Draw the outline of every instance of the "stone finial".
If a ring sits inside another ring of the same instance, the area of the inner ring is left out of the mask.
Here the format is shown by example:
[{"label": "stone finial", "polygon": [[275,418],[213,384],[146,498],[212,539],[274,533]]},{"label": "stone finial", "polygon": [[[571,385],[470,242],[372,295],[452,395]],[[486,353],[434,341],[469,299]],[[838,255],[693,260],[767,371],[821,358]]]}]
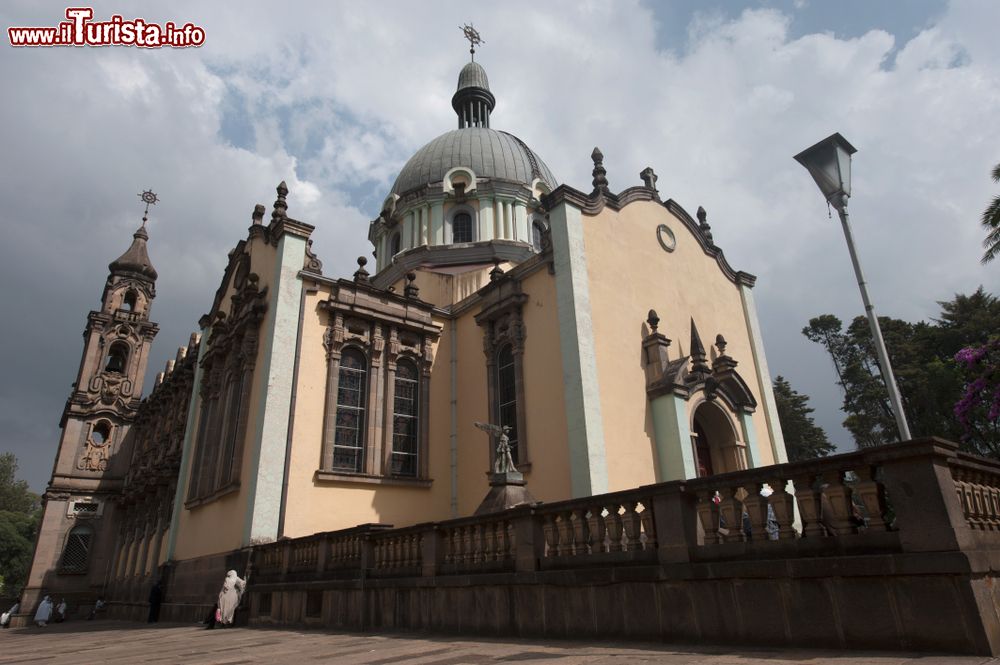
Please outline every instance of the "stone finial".
[{"label": "stone finial", "polygon": [[495,282],[502,278],[505,273],[500,267],[500,260],[495,258],[494,263],[494,268],[489,272],[490,282]]},{"label": "stone finial", "polygon": [[273,205],[274,209],[272,213],[272,221],[276,222],[286,217],[287,209],[287,205],[286,198],[289,192],[286,182],[282,180],[276,188],[277,197]]},{"label": "stone finial", "polygon": [[[362,283],[366,284],[370,283],[369,274],[365,268],[368,260],[363,256],[359,256],[357,259],[358,269],[353,275],[355,283]],[[406,276],[409,280],[409,275]]]},{"label": "stone finial", "polygon": [[710,244],[714,244],[713,236],[711,231],[711,227],[707,221],[707,213],[703,207],[699,206],[699,207],[696,213],[699,224],[699,228],[703,235]]},{"label": "stone finial", "polygon": [[690,372],[693,374],[710,374],[711,371],[707,363],[707,355],[693,318],[691,320],[691,336],[690,347],[691,367]]},{"label": "stone finial", "polygon": [[164,379],[164,372],[158,372],[155,378],[154,383],[154,390],[162,384]]},{"label": "stone finial", "polygon": [[254,208],[252,215],[252,225],[261,225],[262,221],[265,211],[265,206],[261,204],[257,204]]},{"label": "stone finial", "polygon": [[727,342],[722,334],[717,334],[715,340],[715,345],[720,355],[725,355],[725,351],[727,346]]},{"label": "stone finial", "polygon": [[175,357],[175,365],[180,364],[186,357],[188,351],[187,347],[178,347]]},{"label": "stone finial", "polygon": [[639,175],[643,182],[645,187],[654,191],[657,191],[656,184],[658,177],[655,173],[652,167],[646,167]]},{"label": "stone finial", "polygon": [[201,338],[201,333],[194,332],[189,336],[189,341],[187,353],[192,354],[196,354],[196,350],[200,344]]},{"label": "stone finial", "polygon": [[406,283],[404,287],[404,297],[417,299],[420,288],[415,285],[416,274],[413,271],[406,274]]},{"label": "stone finial", "polygon": [[175,363],[174,359],[168,359],[165,364],[165,368],[163,373],[165,377],[169,376],[173,371]]},{"label": "stone finial", "polygon": [[651,333],[656,333],[658,329],[658,324],[660,320],[657,313],[654,309],[650,309],[648,313],[647,322],[651,330]]},{"label": "stone finial", "polygon": [[603,165],[603,154],[598,147],[595,147],[591,156],[594,164],[594,168],[592,172],[593,176],[593,185],[595,194],[599,192],[608,193],[609,191],[608,181],[606,177],[606,170]]}]

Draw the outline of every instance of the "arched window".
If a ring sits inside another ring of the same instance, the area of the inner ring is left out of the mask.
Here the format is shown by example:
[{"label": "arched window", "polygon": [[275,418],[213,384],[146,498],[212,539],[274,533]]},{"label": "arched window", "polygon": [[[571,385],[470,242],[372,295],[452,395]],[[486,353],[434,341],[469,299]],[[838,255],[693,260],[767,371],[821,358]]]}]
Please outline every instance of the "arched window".
[{"label": "arched window", "polygon": [[129,353],[128,346],[123,342],[115,342],[111,347],[107,356],[105,370],[106,372],[125,373]]},{"label": "arched window", "polygon": [[89,526],[76,526],[71,529],[66,540],[61,558],[60,567],[61,572],[77,573],[86,572],[88,563],[93,533]]},{"label": "arched window", "polygon": [[109,439],[111,430],[111,426],[109,422],[105,420],[101,420],[94,425],[91,431],[90,438],[92,443],[98,446],[103,446]]},{"label": "arched window", "polygon": [[418,475],[419,421],[418,413],[419,375],[416,366],[408,361],[400,361],[397,366],[394,385],[393,427],[391,472],[395,475],[416,477]]},{"label": "arched window", "polygon": [[219,480],[220,485],[225,485],[233,478],[233,472],[234,455],[237,447],[237,437],[242,416],[243,373],[238,371],[229,377],[227,384],[226,403],[226,417]]},{"label": "arched window", "polygon": [[136,309],[137,301],[137,294],[133,289],[129,289],[126,293],[123,299],[122,305],[122,309],[126,311],[133,311]]},{"label": "arched window", "polygon": [[532,243],[533,249],[537,252],[542,252],[542,239],[545,229],[544,224],[537,220],[532,223]]},{"label": "arched window", "polygon": [[337,405],[333,451],[333,468],[340,471],[361,472],[363,460],[366,398],[367,388],[367,359],[361,351],[349,346],[342,354],[338,376]]},{"label": "arched window", "polygon": [[400,233],[397,231],[390,236],[389,244],[390,250],[390,259],[394,256],[400,252],[400,246],[401,240]]},{"label": "arched window", "polygon": [[497,354],[497,421],[500,426],[506,426],[510,428],[508,434],[511,456],[515,463],[519,463],[518,448],[517,407],[517,394],[515,380],[515,364],[511,345],[508,344],[500,348]]},{"label": "arched window", "polygon": [[463,212],[456,213],[452,220],[452,243],[464,243],[473,241],[473,232],[472,217],[469,213]]}]

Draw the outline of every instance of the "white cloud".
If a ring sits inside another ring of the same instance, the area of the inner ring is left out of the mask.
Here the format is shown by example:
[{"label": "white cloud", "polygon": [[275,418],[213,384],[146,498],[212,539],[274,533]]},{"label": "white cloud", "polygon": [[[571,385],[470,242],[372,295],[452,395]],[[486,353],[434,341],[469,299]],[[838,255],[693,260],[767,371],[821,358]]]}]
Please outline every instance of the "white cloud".
[{"label": "white cloud", "polygon": [[[999,6],[960,2],[913,39],[876,30],[850,40],[823,33],[790,38],[789,17],[773,10],[746,11],[735,19],[700,14],[690,25],[686,51],[658,51],[655,20],[636,2],[477,5],[386,2],[308,6],[241,3],[239,12],[218,4],[174,3],[146,13],[148,21],[190,20],[205,26],[207,41],[201,49],[146,51],[125,48],[6,50],[0,69],[8,94],[0,126],[7,157],[0,165],[6,242],[0,250],[0,273],[8,283],[0,307],[28,315],[23,325],[5,327],[0,354],[7,370],[0,386],[0,421],[29,435],[16,448],[37,487],[48,473],[55,433],[24,425],[46,412],[55,421],[76,367],[85,311],[96,304],[108,262],[125,249],[141,212],[133,194],[150,186],[164,199],[152,213],[150,252],[161,275],[154,315],[161,325],[152,372],[183,342],[211,301],[228,250],[244,232],[254,203],[272,203],[277,181],[289,182],[291,216],[317,225],[315,248],[330,275],[350,274],[354,256],[367,253],[366,228],[399,169],[416,148],[455,125],[449,102],[458,70],[468,57],[456,25],[471,19],[487,40],[479,52],[498,100],[493,124],[525,138],[564,182],[589,191],[591,148],[601,146],[613,189],[637,184],[642,167],[655,167],[662,193],[692,210],[704,204],[717,240],[735,266],[760,275],[757,296],[772,368],[814,397],[824,426],[841,420],[827,359],[797,332],[811,316],[830,311],[846,319],[862,312],[840,230],[792,154],[837,130],[856,145],[853,213],[862,257],[880,313],[914,319],[935,315],[935,302],[984,284],[996,291],[996,273],[980,267],[978,214],[995,189],[987,177],[1000,145],[1000,50],[993,34]],[[54,25],[61,12],[32,3],[7,4],[0,11],[5,25]],[[252,134],[234,145],[224,136],[228,118]],[[134,11],[122,2],[95,6],[97,17]],[[37,393],[25,395],[18,376],[34,376]]]}]

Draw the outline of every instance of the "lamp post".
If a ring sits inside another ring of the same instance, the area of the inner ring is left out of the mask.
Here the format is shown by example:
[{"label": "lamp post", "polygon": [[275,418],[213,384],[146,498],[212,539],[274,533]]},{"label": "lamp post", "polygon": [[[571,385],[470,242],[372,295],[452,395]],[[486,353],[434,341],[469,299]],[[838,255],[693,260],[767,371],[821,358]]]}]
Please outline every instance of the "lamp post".
[{"label": "lamp post", "polygon": [[887,389],[901,440],[909,440],[911,436],[877,317],[870,299],[862,270],[856,251],[847,210],[847,204],[850,194],[850,175],[851,155],[857,151],[839,132],[834,134],[796,155],[794,159],[808,170],[831,206],[838,211],[874,341],[883,379]]}]

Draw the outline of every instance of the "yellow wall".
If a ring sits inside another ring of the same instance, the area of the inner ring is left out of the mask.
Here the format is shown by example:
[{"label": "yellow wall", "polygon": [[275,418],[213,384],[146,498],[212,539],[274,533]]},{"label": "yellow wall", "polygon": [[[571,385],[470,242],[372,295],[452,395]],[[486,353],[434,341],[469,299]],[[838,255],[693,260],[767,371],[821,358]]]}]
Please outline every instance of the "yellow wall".
[{"label": "yellow wall", "polygon": [[[174,558],[186,559],[229,550],[240,547],[247,513],[247,493],[253,469],[261,392],[266,389],[263,373],[265,355],[268,350],[266,334],[274,314],[273,301],[277,287],[274,283],[277,256],[275,248],[259,238],[246,243],[251,259],[250,272],[258,274],[260,289],[268,288],[268,310],[261,324],[252,388],[248,401],[246,428],[240,479],[241,485],[237,490],[206,504],[182,509],[179,516]],[[200,395],[195,393],[192,398],[196,403],[194,420],[188,425],[195,445],[201,404]],[[219,309],[229,314],[234,289],[230,282]],[[189,464],[193,465],[198,452],[193,448],[189,454]],[[180,500],[187,500],[188,478]],[[189,468],[188,477],[193,469]]]},{"label": "yellow wall", "polygon": [[[705,253],[695,236],[663,206],[654,202],[633,202],[617,212],[607,207],[594,217],[582,216],[607,459],[609,491],[621,490],[656,481],[656,457],[652,423],[647,399],[642,345],[648,309],[655,309],[660,317],[659,331],[674,341],[668,351],[671,360],[690,353],[690,319],[694,318],[705,347],[713,357],[715,336],[721,332],[728,342],[727,354],[742,364],[737,368],[759,403],[762,395],[753,368],[751,344],[744,317],[739,289],[723,272],[715,259]],[[761,405],[753,417],[762,464],[774,463]],[[676,236],[676,249],[671,253],[664,251],[657,240],[656,227],[665,223]]]}]

